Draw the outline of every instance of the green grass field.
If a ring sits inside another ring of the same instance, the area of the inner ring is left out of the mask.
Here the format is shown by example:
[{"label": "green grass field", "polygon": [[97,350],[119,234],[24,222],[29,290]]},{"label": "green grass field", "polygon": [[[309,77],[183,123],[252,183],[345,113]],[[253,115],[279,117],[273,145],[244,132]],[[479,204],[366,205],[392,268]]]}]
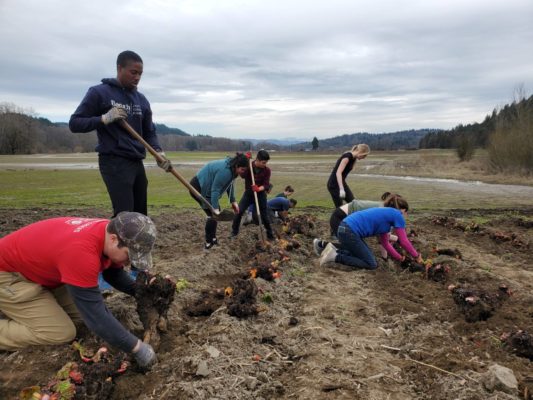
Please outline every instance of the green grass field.
[{"label": "green grass field", "polygon": [[[532,205],[533,187],[487,185],[393,179],[389,175],[494,181],[494,176],[484,179],[478,167],[483,157],[482,153],[469,164],[459,164],[451,150],[428,151],[374,152],[368,158],[357,163],[347,182],[359,199],[377,200],[384,191],[398,192],[408,199],[412,209],[433,210],[460,208],[520,208]],[[36,155],[26,156],[0,156],[0,208],[84,208],[88,207],[110,208],[110,201],[96,165],[97,157],[95,153],[87,154]],[[298,201],[298,208],[305,208],[314,206],[332,208],[332,201],[325,187],[329,173],[339,154],[311,153],[306,152],[290,153],[271,153],[272,182],[274,186],[272,195],[279,193],[289,183],[297,190],[294,196]],[[147,171],[149,182],[149,201],[151,212],[156,212],[160,207],[193,208],[198,207],[185,187],[173,176],[153,166],[153,159],[147,158]],[[223,158],[228,153],[206,152],[174,152],[167,154],[181,174],[188,180],[208,161]],[[497,182],[521,183],[521,177],[497,177]],[[237,198],[242,192],[242,179],[237,179]],[[77,169],[66,169],[67,165],[78,165]],[[228,206],[227,198],[223,197],[222,204]],[[93,168],[83,167],[85,163],[91,164]],[[531,184],[526,180],[523,184]]]}]

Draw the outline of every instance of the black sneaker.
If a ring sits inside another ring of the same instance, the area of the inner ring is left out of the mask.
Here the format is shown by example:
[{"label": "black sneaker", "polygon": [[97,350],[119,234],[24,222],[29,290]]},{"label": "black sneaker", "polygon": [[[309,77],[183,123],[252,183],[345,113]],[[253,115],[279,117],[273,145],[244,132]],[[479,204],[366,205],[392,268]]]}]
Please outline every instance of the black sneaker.
[{"label": "black sneaker", "polygon": [[230,239],[233,240],[237,238],[238,234],[239,233],[232,232],[230,236]]},{"label": "black sneaker", "polygon": [[212,239],[212,245],[216,245],[217,246],[219,245],[218,240],[216,237]]},{"label": "black sneaker", "polygon": [[215,244],[216,243],[210,242],[211,243],[207,242],[204,245],[204,249],[207,250],[211,249]]}]

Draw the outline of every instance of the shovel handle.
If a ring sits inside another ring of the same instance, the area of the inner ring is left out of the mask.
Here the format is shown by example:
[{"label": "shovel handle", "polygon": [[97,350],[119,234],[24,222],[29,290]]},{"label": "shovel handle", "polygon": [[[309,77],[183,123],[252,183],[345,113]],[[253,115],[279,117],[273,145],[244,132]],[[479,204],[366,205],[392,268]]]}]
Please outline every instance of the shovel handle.
[{"label": "shovel handle", "polygon": [[[264,246],[265,240],[263,230],[260,211],[257,192],[253,191],[255,203],[256,211],[258,218],[261,240]],[[255,180],[252,162],[251,158],[249,158],[249,168],[251,176],[251,181],[253,186],[255,186]]]},{"label": "shovel handle", "polygon": [[[131,127],[128,122],[124,120],[120,120],[121,126],[132,136],[140,142],[141,142],[148,152],[155,158],[158,163],[164,162],[165,158],[160,155],[142,136]],[[212,206],[191,184],[172,166],[169,172],[177,178],[186,188],[210,210],[215,218],[218,214]]]}]

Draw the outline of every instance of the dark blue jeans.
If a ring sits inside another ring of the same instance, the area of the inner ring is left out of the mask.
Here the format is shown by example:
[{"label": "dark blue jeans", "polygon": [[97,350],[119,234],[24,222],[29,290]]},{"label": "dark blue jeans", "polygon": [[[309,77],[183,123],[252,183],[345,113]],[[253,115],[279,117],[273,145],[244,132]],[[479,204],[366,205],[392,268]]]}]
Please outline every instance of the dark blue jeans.
[{"label": "dark blue jeans", "polygon": [[336,262],[339,263],[357,268],[373,270],[377,268],[377,262],[372,252],[362,237],[358,234],[353,232],[345,222],[341,222],[337,232],[337,236],[340,242],[341,246],[337,253]]}]

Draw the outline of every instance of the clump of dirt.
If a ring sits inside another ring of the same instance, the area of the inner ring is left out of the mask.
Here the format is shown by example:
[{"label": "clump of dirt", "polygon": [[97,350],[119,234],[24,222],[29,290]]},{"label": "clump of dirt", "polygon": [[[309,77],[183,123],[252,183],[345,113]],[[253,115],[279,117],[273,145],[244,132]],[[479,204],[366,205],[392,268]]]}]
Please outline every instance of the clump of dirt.
[{"label": "clump of dirt", "polygon": [[243,279],[236,279],[231,286],[232,290],[232,294],[227,299],[227,304],[228,314],[240,318],[244,318],[258,314],[258,310],[256,302],[256,298],[258,293],[258,289],[254,279],[249,279],[245,280]]},{"label": "clump of dirt", "polygon": [[287,222],[283,224],[282,231],[289,235],[302,234],[308,236],[313,236],[313,231],[316,225],[316,220],[313,216],[307,215],[299,215],[290,218]]},{"label": "clump of dirt", "polygon": [[496,309],[500,307],[504,301],[508,299],[511,295],[511,291],[505,284],[501,284],[498,288],[498,290],[490,293],[483,289],[468,287],[462,287],[459,285],[450,285],[448,288],[451,292],[454,301],[465,316],[465,320],[468,322],[485,321],[493,315]]},{"label": "clump of dirt", "polygon": [[167,332],[167,316],[169,308],[174,299],[176,288],[175,284],[169,279],[158,274],[152,275],[145,271],[139,271],[136,278],[135,297],[137,304],[136,309],[140,320],[144,328],[143,341],[151,344],[154,349],[158,349],[160,342],[160,332]]},{"label": "clump of dirt", "polygon": [[63,366],[47,384],[40,386],[33,386],[22,389],[19,396],[23,400],[45,399],[56,400],[79,400],[83,399],[88,400],[95,399],[93,400],[107,399],[112,396],[114,389],[114,379],[124,373],[128,368],[130,363],[125,360],[125,355],[121,353],[116,356],[112,355],[106,347],[101,347],[92,357],[88,357],[85,352],[86,350],[79,344],[75,341],[74,346],[78,352],[82,362],[69,361]]},{"label": "clump of dirt", "polygon": [[526,331],[519,330],[517,331],[503,334],[501,339],[508,349],[515,354],[521,357],[525,357],[532,361],[533,361],[533,336]]}]

